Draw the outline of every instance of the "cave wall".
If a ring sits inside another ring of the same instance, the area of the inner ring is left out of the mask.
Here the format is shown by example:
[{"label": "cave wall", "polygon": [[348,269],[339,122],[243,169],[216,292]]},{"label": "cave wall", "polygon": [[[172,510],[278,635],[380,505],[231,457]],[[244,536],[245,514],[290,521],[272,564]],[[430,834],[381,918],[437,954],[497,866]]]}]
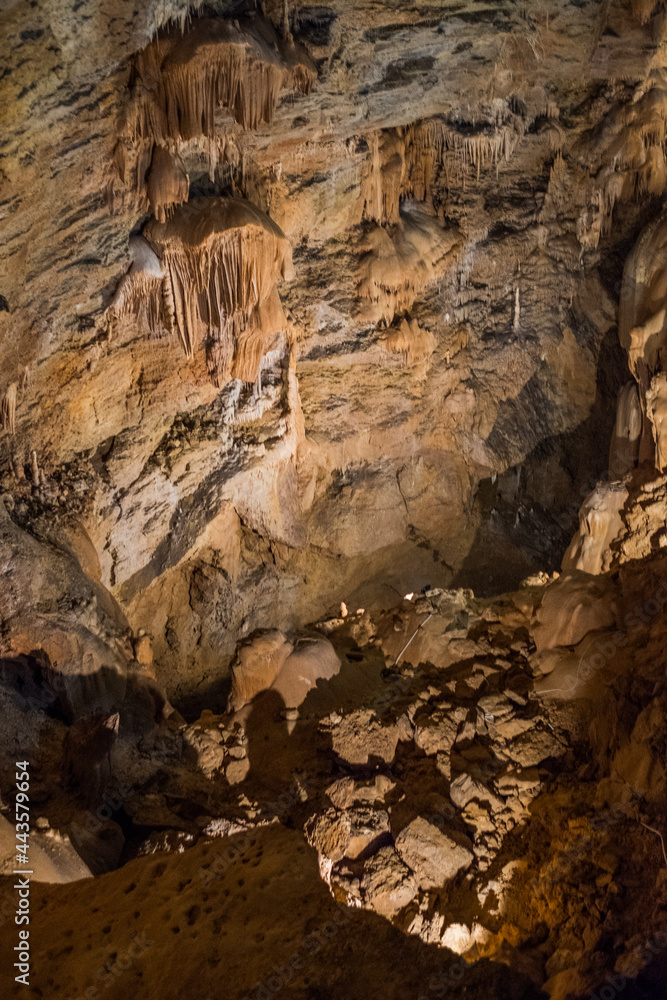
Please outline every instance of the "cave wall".
[{"label": "cave wall", "polygon": [[[407,591],[453,583],[497,593],[536,569],[557,567],[575,524],[580,501],[605,469],[618,388],[628,378],[615,327],[622,257],[662,194],[664,14],[623,3],[463,4],[289,6],[264,4],[266,19],[303,46],[318,72],[310,93],[282,92],[269,122],[247,130],[223,107],[215,113],[215,142],[203,135],[177,143],[193,195],[233,194],[250,200],[280,226],[292,246],[295,278],[277,285],[290,329],[263,359],[261,392],[239,380],[213,385],[202,350],[187,359],[175,335],[154,336],[139,316],[111,322],[109,306],[129,265],[128,240],[149,217],[118,173],[118,149],[125,141],[138,53],[156,37],[185,37],[197,12],[183,3],[149,3],[134,11],[110,0],[78,5],[39,1],[5,5],[3,146],[0,150],[0,394],[16,387],[15,427],[7,419],[0,447],[2,488],[18,524],[30,527],[76,513],[99,558],[101,576],[134,625],[151,629],[161,679],[176,696],[220,676],[238,637],[261,625],[291,628],[332,610],[343,596],[356,606],[386,605]],[[399,244],[415,218],[427,215],[448,237],[439,259],[416,262],[408,291],[391,288],[380,307],[364,298],[378,258],[371,252],[379,238]],[[202,13],[233,18],[249,12],[241,5],[215,3]],[[416,347],[402,328],[403,317],[423,334]]]}]

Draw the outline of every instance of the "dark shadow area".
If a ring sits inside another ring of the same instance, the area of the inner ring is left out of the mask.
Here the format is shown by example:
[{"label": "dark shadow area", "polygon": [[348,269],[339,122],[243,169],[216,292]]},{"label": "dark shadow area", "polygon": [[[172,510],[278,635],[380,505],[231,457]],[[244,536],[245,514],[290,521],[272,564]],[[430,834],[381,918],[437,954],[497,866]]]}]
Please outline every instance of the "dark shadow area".
[{"label": "dark shadow area", "polygon": [[290,782],[294,772],[307,770],[310,777],[313,770],[313,759],[327,744],[324,740],[322,746],[318,745],[316,726],[287,720],[285,702],[277,692],[270,690],[256,696],[251,705],[245,728],[245,734],[248,742],[247,751],[250,768],[245,783],[256,789],[263,789],[266,794],[279,795]]},{"label": "dark shadow area", "polygon": [[[31,939],[40,944],[32,963],[31,986],[37,996],[57,995],[79,997],[99,981],[95,976],[106,954],[124,956],[131,941],[144,940],[145,946],[118,969],[107,992],[111,1000],[130,995],[139,1000],[179,1000],[186,995],[191,999],[260,1000],[277,996],[297,1000],[431,1000],[446,995],[475,1000],[539,1000],[546,997],[522,973],[486,959],[470,964],[449,952],[402,932],[380,916],[336,903],[320,876],[316,855],[298,832],[272,826],[198,845],[184,854],[136,859],[121,870],[96,879],[63,886],[35,885],[32,898]],[[13,960],[12,935],[2,935],[0,969],[8,984],[8,997],[24,995],[9,973]]]},{"label": "dark shadow area", "polygon": [[[485,443],[510,468],[494,482],[489,478],[480,482],[473,504],[482,517],[474,543],[451,585],[455,587],[472,587],[478,596],[492,596],[516,588],[522,579],[535,572],[559,570],[563,554],[577,526],[580,506],[599,480],[607,478],[609,445],[615,419],[617,391],[629,378],[626,359],[614,327],[607,332],[600,348],[596,379],[596,397],[589,416],[573,430],[550,436],[550,414],[552,407],[546,364],[525,386],[515,400],[501,403],[495,424]],[[531,441],[535,443],[524,459],[517,463],[518,455]]]},{"label": "dark shadow area", "polygon": [[231,676],[228,674],[221,677],[217,677],[209,683],[193,692],[174,700],[173,704],[186,721],[191,722],[196,720],[205,708],[216,714],[224,714],[231,689]]},{"label": "dark shadow area", "polygon": [[371,705],[385,686],[384,680],[385,666],[384,657],[380,651],[367,648],[362,652],[352,638],[340,639],[336,637],[334,646],[342,664],[338,674],[326,680],[319,680],[316,687],[310,691],[300,708],[300,717],[305,718],[321,718],[335,711],[343,713]]},{"label": "dark shadow area", "polygon": [[14,657],[0,658],[0,682],[21,711],[37,711],[70,725],[97,715],[120,713],[119,734],[124,737],[138,737],[153,729],[161,717],[166,703],[165,692],[154,679],[137,671],[122,673],[105,665],[90,673],[62,673],[52,666],[47,653],[42,650],[34,650],[29,654],[20,654]]},{"label": "dark shadow area", "polygon": [[53,718],[65,722],[70,718],[64,694],[64,686],[60,681],[56,681],[48,657],[43,650],[34,650],[29,654],[20,654],[14,657],[0,658],[0,683],[10,695],[11,699],[21,711],[41,711]]},{"label": "dark shadow area", "polygon": [[[617,997],[622,997],[622,1000],[663,1000],[667,995],[667,957],[666,948],[655,940],[649,943],[648,953],[656,955],[650,962],[636,977],[627,978],[617,973],[609,972],[596,989],[578,997],[577,1000],[613,1000]],[[610,960],[610,967],[614,963]]]}]

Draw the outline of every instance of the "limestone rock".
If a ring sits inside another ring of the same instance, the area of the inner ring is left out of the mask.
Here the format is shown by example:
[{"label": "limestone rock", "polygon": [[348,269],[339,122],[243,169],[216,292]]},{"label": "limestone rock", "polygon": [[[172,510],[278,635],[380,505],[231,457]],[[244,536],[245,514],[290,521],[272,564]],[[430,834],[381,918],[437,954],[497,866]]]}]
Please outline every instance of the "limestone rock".
[{"label": "limestone rock", "polygon": [[309,841],[317,850],[319,854],[334,862],[340,861],[343,857],[355,859],[360,856],[385,834],[390,832],[388,813],[367,807],[356,806],[341,812],[330,810],[320,814],[306,826]]},{"label": "limestone rock", "polygon": [[293,648],[283,633],[276,629],[253,637],[241,645],[237,651],[236,659],[231,668],[232,674],[232,689],[229,700],[229,710],[237,710],[251,701],[255,695],[271,686]]},{"label": "limestone rock", "polygon": [[[38,883],[63,883],[92,877],[92,873],[72,845],[68,836],[60,834],[57,830],[50,829],[46,832],[33,832],[30,837],[30,848],[29,857],[33,874],[30,879]],[[16,868],[16,829],[4,816],[0,816],[0,874],[12,876]]]},{"label": "limestone rock", "polygon": [[396,848],[402,859],[414,873],[419,885],[425,889],[441,887],[444,883],[469,867],[473,859],[472,852],[458,840],[421,817],[417,817],[396,836]]},{"label": "limestone rock", "polygon": [[378,913],[389,918],[393,917],[414,898],[418,890],[418,884],[410,870],[403,862],[393,847],[383,847],[371,857],[364,867],[364,874],[361,884],[362,893],[366,904]]},{"label": "limestone rock", "polygon": [[579,516],[580,522],[579,531],[572,541],[563,558],[562,565],[563,570],[576,570],[595,575],[608,571],[612,567],[615,558],[614,545],[621,535],[624,527],[622,513],[628,498],[628,488],[621,483],[612,483],[598,486],[594,492],[584,501]]},{"label": "limestone rock", "polygon": [[339,673],[341,662],[330,642],[324,637],[304,637],[295,642],[293,650],[285,660],[271,686],[283,699],[288,708],[298,707],[320,680],[327,680]]},{"label": "limestone rock", "polygon": [[589,632],[607,628],[614,624],[613,595],[609,585],[605,582],[599,582],[584,572],[569,570],[546,590],[537,614],[537,623],[533,633],[538,652],[558,646],[575,645]]},{"label": "limestone rock", "polygon": [[365,764],[372,758],[378,758],[386,762],[393,760],[400,735],[397,725],[383,725],[377,718],[372,710],[360,710],[345,717],[334,730],[332,736],[333,749],[342,759],[354,764]]},{"label": "limestone rock", "polygon": [[185,728],[182,733],[184,744],[194,752],[197,767],[207,777],[212,777],[222,768],[227,754],[226,748],[221,745],[219,732],[215,730],[208,730],[195,723]]}]

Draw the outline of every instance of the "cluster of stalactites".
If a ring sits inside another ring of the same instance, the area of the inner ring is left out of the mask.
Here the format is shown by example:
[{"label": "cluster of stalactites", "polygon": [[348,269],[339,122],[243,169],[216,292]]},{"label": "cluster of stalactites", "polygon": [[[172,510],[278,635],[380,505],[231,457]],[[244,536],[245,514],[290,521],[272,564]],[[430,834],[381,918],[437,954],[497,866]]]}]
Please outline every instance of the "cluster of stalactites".
[{"label": "cluster of stalactites", "polygon": [[269,351],[280,334],[287,332],[288,327],[276,287],[277,280],[292,277],[291,247],[283,233],[264,213],[248,202],[231,198],[199,198],[177,208],[165,223],[149,222],[144,230],[145,237],[159,258],[163,274],[163,299],[169,322],[177,332],[186,355],[190,358],[201,341],[205,343],[209,371],[218,385],[232,377],[251,382],[256,380],[262,356]]},{"label": "cluster of stalactites", "polygon": [[380,337],[380,345],[389,353],[399,355],[405,365],[410,365],[433,354],[437,345],[436,338],[432,332],[421,327],[416,319],[409,320],[403,317],[397,327],[392,327]]},{"label": "cluster of stalactites", "polygon": [[455,259],[460,237],[457,230],[443,228],[442,224],[426,206],[413,202],[405,202],[401,207],[399,222],[389,229],[376,225],[367,235],[361,248],[364,252],[360,262],[358,277],[358,293],[360,300],[360,319],[374,325],[384,322],[388,327],[396,314],[403,314],[411,308],[418,293],[429,284],[442,276]]},{"label": "cluster of stalactites", "polygon": [[362,176],[362,201],[364,217],[382,225],[398,222],[401,201],[408,198],[432,204],[433,186],[441,174],[446,187],[454,184],[463,185],[471,177],[479,180],[482,172],[492,168],[497,171],[501,162],[509,161],[522,135],[521,125],[516,123],[495,125],[473,135],[462,134],[441,121],[432,120],[372,134],[369,138],[370,153]]},{"label": "cluster of stalactites", "polygon": [[229,145],[232,155],[237,150],[229,136],[216,135],[215,122],[217,108],[225,108],[243,128],[253,129],[271,121],[279,94],[286,89],[308,94],[316,78],[316,70],[306,52],[288,34],[281,38],[267,19],[259,17],[231,21],[218,18],[197,19],[184,31],[175,28],[155,39],[136,57],[125,124],[116,147],[112,174],[108,186],[108,199],[112,205],[119,196],[114,183],[119,177],[124,189],[120,195],[120,203],[126,206],[128,193],[134,207],[142,211],[149,207],[158,221],[165,221],[172,209],[188,200],[189,179],[181,157],[184,147],[206,143],[211,181],[218,163]]},{"label": "cluster of stalactites", "polygon": [[391,129],[380,133],[373,133],[369,140],[370,151],[362,178],[362,211],[364,216],[381,224],[398,222],[400,201],[403,195],[407,169],[406,163],[404,130]]},{"label": "cluster of stalactites", "polygon": [[[613,108],[605,118],[592,138],[592,143],[586,145],[586,162],[594,165],[595,179],[591,189],[590,203],[582,210],[577,227],[577,235],[584,248],[595,249],[601,237],[609,232],[615,205],[620,202],[652,196],[661,197],[667,187],[667,87],[662,75],[652,78],[649,88],[642,88],[636,100]],[[552,175],[550,189],[561,179]]]},{"label": "cluster of stalactites", "polygon": [[170,327],[169,310],[165,309],[164,296],[164,274],[162,264],[143,236],[132,236],[129,243],[130,268],[120,281],[109,307],[109,318],[115,320],[130,316],[135,317],[140,325],[148,329],[151,334],[158,335]]},{"label": "cluster of stalactites", "polygon": [[244,128],[256,129],[263,122],[270,123],[279,93],[284,89],[309,93],[317,73],[305,50],[291,40],[280,37],[268,21],[258,17],[234,21],[212,18],[197,19],[185,34],[174,31],[153,41],[136,59],[132,104],[127,125],[131,137],[165,144],[202,136],[214,137],[215,133],[215,114],[218,107],[225,107]]}]

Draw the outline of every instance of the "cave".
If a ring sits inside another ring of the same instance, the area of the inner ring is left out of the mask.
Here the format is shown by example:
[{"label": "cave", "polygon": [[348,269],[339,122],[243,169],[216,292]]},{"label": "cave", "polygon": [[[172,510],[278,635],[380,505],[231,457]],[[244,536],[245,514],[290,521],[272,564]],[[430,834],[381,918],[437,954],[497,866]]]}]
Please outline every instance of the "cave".
[{"label": "cave", "polygon": [[5,0],[0,15],[0,476],[0,962],[3,996],[67,1000],[659,1000],[667,974],[667,360],[667,4],[658,0],[422,0],[413,6],[382,0],[309,6],[307,0]]}]

